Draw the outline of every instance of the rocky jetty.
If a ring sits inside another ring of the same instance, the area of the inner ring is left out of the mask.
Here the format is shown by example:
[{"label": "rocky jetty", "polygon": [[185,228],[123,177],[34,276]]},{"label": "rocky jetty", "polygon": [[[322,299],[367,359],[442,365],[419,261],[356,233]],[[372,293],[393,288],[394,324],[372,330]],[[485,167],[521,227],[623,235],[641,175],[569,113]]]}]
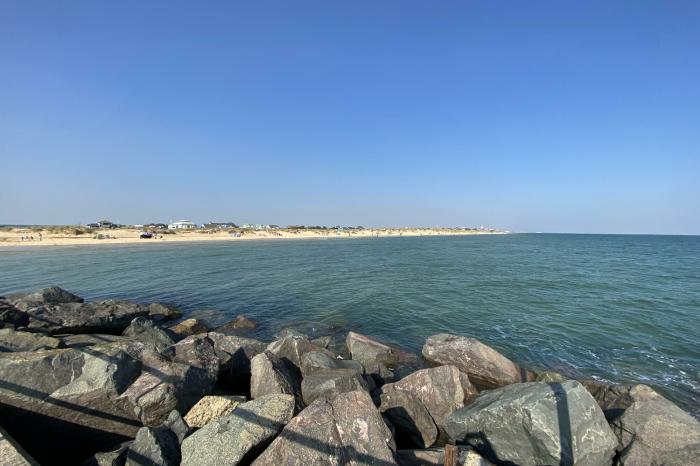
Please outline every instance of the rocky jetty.
[{"label": "rocky jetty", "polygon": [[[0,464],[23,465],[241,465],[474,465],[691,465],[700,457],[700,423],[647,385],[613,385],[568,379],[556,373],[529,371],[474,337],[442,334],[428,337],[420,356],[353,331],[345,339],[346,349],[340,351],[329,336],[312,339],[297,332],[287,332],[268,343],[243,334],[256,329],[259,325],[243,315],[211,331],[206,322],[190,318],[172,325],[169,321],[183,317],[175,307],[158,303],[146,305],[116,300],[91,302],[58,287],[0,298]],[[352,356],[346,360],[328,348]]]}]

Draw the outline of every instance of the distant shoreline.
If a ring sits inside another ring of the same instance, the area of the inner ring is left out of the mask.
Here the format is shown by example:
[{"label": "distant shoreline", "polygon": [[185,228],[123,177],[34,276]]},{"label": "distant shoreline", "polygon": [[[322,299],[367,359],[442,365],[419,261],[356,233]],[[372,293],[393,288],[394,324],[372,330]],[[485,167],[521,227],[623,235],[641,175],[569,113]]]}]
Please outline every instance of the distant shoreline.
[{"label": "distant shoreline", "polygon": [[504,231],[472,230],[449,228],[371,228],[359,230],[305,229],[247,230],[238,232],[197,230],[193,231],[161,232],[156,233],[154,238],[143,239],[138,236],[142,230],[130,228],[112,229],[99,229],[83,231],[76,227],[59,229],[14,228],[0,231],[0,247],[15,247],[99,245],[180,243],[212,241],[231,241],[301,239],[395,237],[450,236],[460,236],[508,234]]}]

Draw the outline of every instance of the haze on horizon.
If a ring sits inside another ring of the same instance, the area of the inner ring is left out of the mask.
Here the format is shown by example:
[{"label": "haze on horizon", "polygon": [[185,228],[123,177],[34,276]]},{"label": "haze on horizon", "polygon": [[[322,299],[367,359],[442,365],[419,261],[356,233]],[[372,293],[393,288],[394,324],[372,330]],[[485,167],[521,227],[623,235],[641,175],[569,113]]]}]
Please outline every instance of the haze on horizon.
[{"label": "haze on horizon", "polygon": [[280,1],[183,3],[169,2],[34,2],[7,0],[0,3],[0,224],[83,224],[105,218],[125,224],[186,219],[253,223],[388,226],[487,226],[522,231],[700,234],[700,3],[695,1],[659,2],[441,2],[399,1],[369,2]]}]

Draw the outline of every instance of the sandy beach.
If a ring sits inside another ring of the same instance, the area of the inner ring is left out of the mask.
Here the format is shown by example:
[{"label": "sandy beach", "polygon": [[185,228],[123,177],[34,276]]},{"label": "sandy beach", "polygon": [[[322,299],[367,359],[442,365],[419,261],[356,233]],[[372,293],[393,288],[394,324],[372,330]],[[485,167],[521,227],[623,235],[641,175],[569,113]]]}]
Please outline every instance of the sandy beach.
[{"label": "sandy beach", "polygon": [[107,245],[114,244],[150,243],[208,241],[240,241],[264,239],[312,239],[335,238],[391,237],[408,236],[441,236],[501,234],[506,232],[485,230],[469,230],[449,228],[380,228],[356,230],[281,229],[271,230],[242,230],[239,236],[228,231],[196,230],[190,231],[180,230],[156,234],[154,238],[144,239],[139,237],[142,230],[130,228],[89,230],[78,227],[52,228],[7,228],[0,230],[0,247],[31,246]]}]

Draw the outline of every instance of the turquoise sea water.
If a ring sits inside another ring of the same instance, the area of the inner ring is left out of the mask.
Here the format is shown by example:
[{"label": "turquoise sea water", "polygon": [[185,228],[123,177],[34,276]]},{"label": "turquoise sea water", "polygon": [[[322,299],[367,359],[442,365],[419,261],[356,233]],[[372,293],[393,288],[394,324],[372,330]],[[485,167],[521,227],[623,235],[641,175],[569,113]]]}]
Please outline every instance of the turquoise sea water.
[{"label": "turquoise sea water", "polygon": [[164,301],[219,324],[242,312],[260,322],[259,336],[268,338],[285,325],[299,326],[308,332],[344,334],[349,328],[373,335],[419,352],[426,336],[443,331],[472,336],[491,344],[515,360],[533,368],[549,368],[577,376],[620,382],[644,382],[657,388],[696,416],[700,416],[700,237],[524,234],[495,236],[254,241],[0,249],[0,294],[58,284],[89,299],[118,297],[143,302]]}]

